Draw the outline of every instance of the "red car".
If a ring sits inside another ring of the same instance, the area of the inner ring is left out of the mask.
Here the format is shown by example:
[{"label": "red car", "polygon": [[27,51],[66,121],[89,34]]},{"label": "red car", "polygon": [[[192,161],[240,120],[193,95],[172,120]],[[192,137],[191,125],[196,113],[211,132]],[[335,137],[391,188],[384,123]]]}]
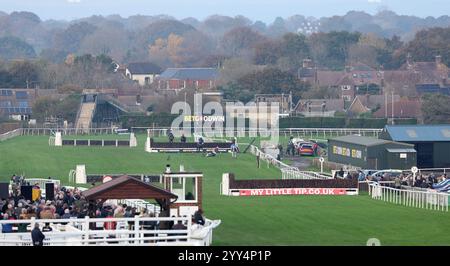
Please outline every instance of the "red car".
[{"label": "red car", "polygon": [[298,150],[299,154],[301,155],[314,156],[315,151],[313,145],[311,144],[302,144]]}]

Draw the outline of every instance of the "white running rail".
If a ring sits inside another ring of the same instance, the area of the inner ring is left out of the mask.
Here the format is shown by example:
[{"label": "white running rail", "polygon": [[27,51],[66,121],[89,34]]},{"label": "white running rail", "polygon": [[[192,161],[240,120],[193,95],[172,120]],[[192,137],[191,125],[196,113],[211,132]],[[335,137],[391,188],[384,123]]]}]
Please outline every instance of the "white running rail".
[{"label": "white running rail", "polygon": [[0,135],[0,142],[22,135],[22,129],[20,128],[1,134]]},{"label": "white running rail", "polygon": [[315,172],[309,171],[302,171],[291,169],[281,169],[282,175],[282,179],[333,179],[333,177]]},{"label": "white running rail", "polygon": [[[131,218],[85,218],[38,220],[33,218],[29,220],[4,220],[0,221],[1,228],[7,224],[12,225],[14,228],[20,224],[27,224],[27,232],[19,233],[20,232],[0,233],[0,246],[32,246],[30,229],[34,228],[35,223],[39,223],[41,227],[46,223],[49,223],[53,230],[50,232],[44,232],[45,238],[43,242],[45,246],[78,246],[101,245],[137,246],[144,245],[172,245],[195,246],[209,246],[212,242],[212,233],[213,229],[220,225],[221,221],[205,219],[205,226],[193,225],[190,217],[137,217]],[[168,222],[176,223],[181,220],[187,229],[176,230],[158,229],[158,226]],[[113,221],[116,225],[115,229],[105,229],[104,225]],[[151,222],[157,225],[154,229],[150,229],[144,222]],[[90,230],[90,226],[95,225],[100,230]]]},{"label": "white running rail", "polygon": [[368,182],[369,190],[369,194],[373,199],[380,200],[388,202],[395,204],[424,209],[444,211],[448,211],[449,199],[449,194],[437,192],[433,190],[424,191],[399,189],[394,188],[380,185],[380,184],[373,182]]}]

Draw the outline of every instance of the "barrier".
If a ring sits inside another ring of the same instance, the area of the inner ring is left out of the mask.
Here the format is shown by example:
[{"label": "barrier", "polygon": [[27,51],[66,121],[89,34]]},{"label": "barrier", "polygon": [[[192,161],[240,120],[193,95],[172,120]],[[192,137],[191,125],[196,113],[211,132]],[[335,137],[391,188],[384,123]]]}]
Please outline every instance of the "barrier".
[{"label": "barrier", "polygon": [[22,129],[20,128],[1,134],[0,135],[0,142],[2,142],[15,137],[23,135],[22,134]]},{"label": "barrier", "polygon": [[89,128],[85,129],[75,128],[22,128],[20,129],[22,134],[20,135],[53,135],[53,133],[59,131],[64,135],[98,135],[111,134],[115,134],[115,128]]},{"label": "barrier", "polygon": [[[293,136],[302,137],[309,137],[324,138],[341,136],[348,135],[357,135],[378,137],[379,133],[381,133],[383,129],[354,128],[284,128],[278,130],[280,136],[287,137]],[[245,128],[247,129],[236,128],[230,129],[224,128],[222,132],[221,132],[223,136],[231,137],[250,136],[265,135],[267,131],[263,132],[257,128]],[[156,137],[167,136],[167,131],[169,127],[152,128],[148,127],[132,127],[133,132],[144,132],[148,131],[151,137]],[[203,128],[196,128],[192,127],[190,132],[203,132],[201,134],[213,136],[218,132],[212,132],[204,131]]]},{"label": "barrier", "polygon": [[27,182],[31,185],[33,185],[38,184],[38,185],[40,188],[45,190],[45,184],[48,183],[53,183],[58,187],[60,187],[60,180],[52,179],[47,179],[31,178],[27,178],[26,177],[25,182]]},{"label": "barrier", "polygon": [[293,169],[281,169],[282,175],[282,179],[329,179],[333,179],[334,178],[330,175],[326,175],[326,174],[308,171],[301,171]]},{"label": "barrier", "polygon": [[[221,221],[205,219],[205,226],[192,225],[190,217],[136,217],[132,218],[91,218],[87,217],[79,219],[75,218],[69,219],[42,219],[38,220],[33,218],[29,220],[4,220],[0,221],[0,225],[7,224],[11,224],[15,227],[20,224],[28,224],[28,230],[33,229],[36,222],[42,225],[48,222],[53,229],[51,232],[44,232],[45,238],[43,242],[45,246],[76,246],[99,245],[120,245],[118,246],[130,245],[134,246],[141,245],[172,245],[195,246],[209,246],[212,242],[212,233],[213,229],[220,225]],[[11,233],[0,233],[0,246],[30,246],[32,245],[30,232],[23,233],[13,232]],[[162,222],[172,222],[176,223],[181,220],[185,225],[187,229],[174,230],[156,229],[147,229],[144,222],[154,222],[158,224]],[[110,223],[112,222],[116,223],[116,230],[89,230],[89,224],[95,224],[102,229],[105,223]],[[61,223],[67,223],[65,226]]]},{"label": "barrier", "polygon": [[416,190],[399,189],[381,185],[377,183],[373,182],[369,182],[368,186],[369,188],[369,194],[373,199],[380,200],[395,204],[411,207],[426,209],[431,210],[448,211],[449,199],[449,194],[445,193],[441,193],[433,190],[424,191]]},{"label": "barrier", "polygon": [[222,175],[222,180],[220,188],[220,192],[222,195],[233,196],[265,196],[288,195],[358,195],[359,192],[357,180],[343,179],[290,179],[282,180],[278,179],[270,180],[266,179],[246,180],[235,180],[234,175],[227,173]]},{"label": "barrier", "polygon": [[[175,142],[171,143],[167,142],[155,142],[152,138],[148,138],[146,144],[146,151],[149,152],[194,152],[198,151],[197,143],[187,143]],[[227,152],[231,150],[231,143],[223,142],[205,142],[200,148],[201,151],[211,151],[218,148],[219,152]]]}]

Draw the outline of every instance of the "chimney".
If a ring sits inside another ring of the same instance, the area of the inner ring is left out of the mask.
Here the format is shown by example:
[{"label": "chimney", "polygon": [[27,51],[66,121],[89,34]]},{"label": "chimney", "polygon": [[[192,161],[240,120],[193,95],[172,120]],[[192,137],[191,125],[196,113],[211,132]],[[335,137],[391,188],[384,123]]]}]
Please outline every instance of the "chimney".
[{"label": "chimney", "polygon": [[435,62],[437,67],[442,63],[442,59],[441,55],[437,55],[436,57],[435,55]]}]

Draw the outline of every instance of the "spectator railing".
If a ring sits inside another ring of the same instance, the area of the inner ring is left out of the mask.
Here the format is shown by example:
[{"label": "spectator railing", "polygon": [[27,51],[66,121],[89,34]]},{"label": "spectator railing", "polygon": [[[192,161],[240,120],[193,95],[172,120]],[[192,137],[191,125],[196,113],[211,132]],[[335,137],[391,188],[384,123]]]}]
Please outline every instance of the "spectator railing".
[{"label": "spectator railing", "polygon": [[[32,244],[30,229],[34,228],[35,223],[39,223],[42,230],[44,223],[49,223],[53,230],[49,232],[43,232],[45,237],[43,242],[44,246],[79,245],[164,245],[209,246],[212,242],[212,230],[220,224],[220,220],[212,221],[207,219],[204,226],[196,225],[192,225],[190,217],[136,217],[132,218],[89,218],[89,217],[78,219],[49,219],[11,220],[4,220],[0,221],[0,225],[11,224],[15,227],[20,224],[28,224],[28,232],[20,232],[0,233],[0,246],[31,246]],[[175,224],[179,221],[186,225],[186,229],[160,229],[156,226],[155,229],[145,229],[146,225],[143,222],[153,222],[159,225],[171,222]],[[112,230],[103,228],[106,223],[112,223],[116,223],[116,229]],[[99,230],[91,230],[90,226],[96,225]],[[65,226],[61,223],[67,223]]]},{"label": "spectator railing", "polygon": [[146,209],[156,214],[159,214],[161,210],[159,206],[156,205],[143,200],[128,199],[124,199],[122,200],[117,200],[117,204],[125,204],[128,206],[130,206],[136,208],[137,211],[140,212]]},{"label": "spectator railing", "polygon": [[[278,130],[279,136],[290,137],[288,136],[307,137],[314,137],[325,138],[337,136],[350,135],[372,136],[377,137],[382,131],[382,129],[358,128],[281,128]],[[237,128],[230,129],[224,128],[222,133],[224,137],[236,136],[238,137],[247,135],[256,137],[259,133],[267,134],[267,130],[262,132],[260,129],[254,128],[239,129]],[[156,137],[167,136],[167,131],[170,127],[149,128],[151,127],[132,127],[132,132],[139,133],[146,133],[148,129],[151,136]],[[204,135],[208,135],[210,133],[212,137],[217,132],[205,132],[202,128],[198,128],[199,132]],[[191,132],[194,132],[196,128],[190,128]]]},{"label": "spectator railing", "polygon": [[263,152],[257,146],[251,145],[249,150],[255,156],[259,155],[261,160],[266,161],[269,165],[273,165],[279,169],[282,173],[282,179],[332,179],[332,176],[327,175],[310,171],[300,171],[297,167],[293,167],[282,162],[278,160],[271,155]]},{"label": "spectator railing", "polygon": [[58,131],[62,132],[62,135],[94,135],[111,134],[115,134],[114,129],[116,128],[110,127],[108,128],[90,128],[81,130],[76,128],[22,128],[22,135],[52,135],[55,133],[54,132]]},{"label": "spectator railing", "polygon": [[48,183],[54,183],[59,188],[61,183],[60,180],[52,179],[48,179],[30,178],[25,178],[25,180],[23,181],[30,183],[28,184],[33,185],[38,184],[38,186],[42,189],[40,190],[45,190],[45,184]]},{"label": "spectator railing", "polygon": [[315,172],[309,171],[301,171],[293,169],[281,169],[282,175],[282,179],[333,179],[332,175],[327,175]]},{"label": "spectator railing", "polygon": [[441,174],[445,174],[450,172],[450,168],[422,168],[418,169],[418,174],[429,174],[433,173],[437,175]]},{"label": "spectator railing", "polygon": [[380,200],[404,206],[420,208],[432,210],[448,211],[449,199],[449,194],[437,192],[433,190],[423,191],[417,190],[399,189],[381,185],[375,182],[368,182],[369,194],[373,199]]}]

